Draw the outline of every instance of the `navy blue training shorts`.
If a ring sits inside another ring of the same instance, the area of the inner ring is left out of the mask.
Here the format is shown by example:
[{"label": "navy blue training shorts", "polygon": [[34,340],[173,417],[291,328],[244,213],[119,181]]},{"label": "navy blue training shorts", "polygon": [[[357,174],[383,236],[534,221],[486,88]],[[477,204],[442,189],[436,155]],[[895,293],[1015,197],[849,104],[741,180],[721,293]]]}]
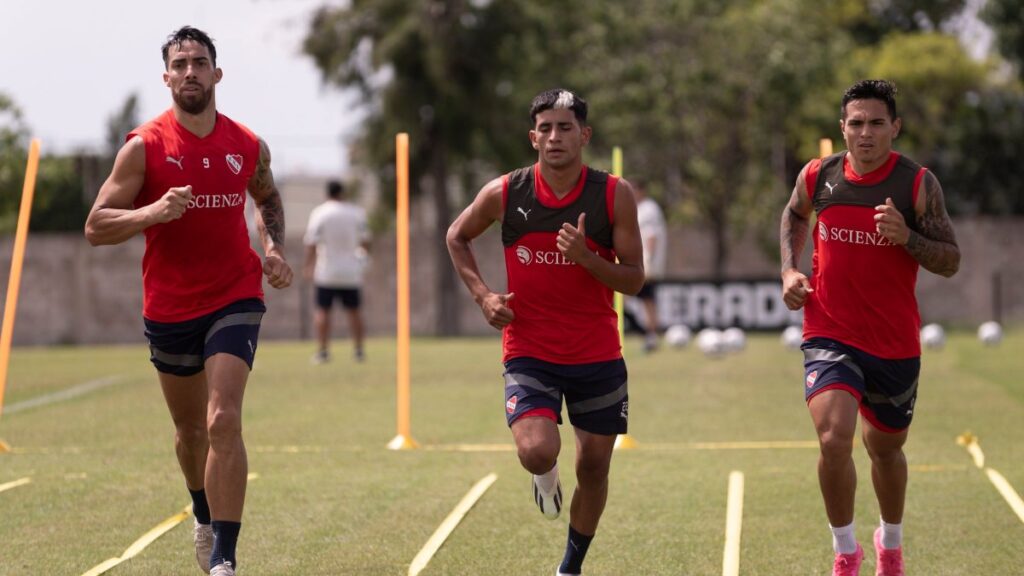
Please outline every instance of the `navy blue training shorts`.
[{"label": "navy blue training shorts", "polygon": [[355,310],[360,308],[361,300],[361,293],[359,288],[330,288],[317,286],[315,290],[315,296],[317,307],[321,309],[330,309],[334,300],[340,300],[342,307],[347,310]]},{"label": "navy blue training shorts", "polygon": [[560,425],[562,402],[564,396],[570,422],[575,427],[594,434],[613,435],[626,433],[628,417],[628,394],[626,365],[622,358],[610,361],[575,365],[557,364],[521,356],[505,362],[505,385],[504,392],[507,422],[510,427],[518,418],[530,413],[541,415],[552,415]]},{"label": "navy blue training shorts", "polygon": [[261,320],[266,308],[260,299],[247,299],[232,303],[212,313],[190,320],[174,323],[162,323],[145,319],[145,334],[150,343],[151,361],[159,372],[180,376],[191,376],[202,371],[207,358],[218,353],[227,353],[243,359],[251,370],[256,350]]},{"label": "navy blue training shorts", "polygon": [[832,339],[816,337],[809,339],[802,344],[805,360],[805,400],[807,401],[820,392],[830,389],[843,389],[854,395],[859,401],[861,415],[882,431],[894,433],[908,428],[911,423],[917,394],[920,369],[920,357],[901,359],[883,359]]}]

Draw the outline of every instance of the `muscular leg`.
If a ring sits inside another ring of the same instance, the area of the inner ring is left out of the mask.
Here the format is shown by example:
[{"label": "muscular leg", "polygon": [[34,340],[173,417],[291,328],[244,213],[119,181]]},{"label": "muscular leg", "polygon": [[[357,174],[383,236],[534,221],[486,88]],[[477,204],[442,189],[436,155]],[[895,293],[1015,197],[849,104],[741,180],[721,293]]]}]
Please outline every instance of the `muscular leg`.
[{"label": "muscular leg", "polygon": [[852,448],[858,412],[858,400],[847,391],[834,389],[819,393],[807,403],[819,438],[820,454],[818,468],[819,482],[829,522],[834,527],[847,526],[853,521],[855,495],[857,479],[852,453]]},{"label": "muscular leg", "polygon": [[894,524],[902,523],[908,474],[906,458],[902,448],[906,441],[908,433],[906,429],[896,433],[887,433],[876,428],[867,420],[863,418],[862,437],[872,463],[872,481],[879,504],[882,519],[887,523]]},{"label": "muscular leg", "polygon": [[240,522],[244,503],[248,469],[246,452],[242,437],[241,416],[242,401],[250,367],[241,358],[225,353],[218,353],[206,360],[206,372],[209,385],[209,401],[207,415],[209,442],[209,455],[206,470],[206,489],[213,519]]},{"label": "muscular leg", "polygon": [[581,534],[591,535],[595,533],[606,503],[608,491],[608,475],[616,436],[594,434],[576,428],[576,465],[577,485],[572,498],[570,509],[570,525]]},{"label": "muscular leg", "polygon": [[513,422],[511,429],[517,449],[520,462],[525,469],[535,475],[541,475],[551,470],[556,464],[561,445],[561,441],[556,422],[544,417],[525,417]]},{"label": "muscular leg", "polygon": [[158,372],[161,387],[175,427],[175,451],[188,488],[194,491],[203,489],[209,444],[207,432],[207,413],[208,395],[205,371],[192,376],[184,377]]}]

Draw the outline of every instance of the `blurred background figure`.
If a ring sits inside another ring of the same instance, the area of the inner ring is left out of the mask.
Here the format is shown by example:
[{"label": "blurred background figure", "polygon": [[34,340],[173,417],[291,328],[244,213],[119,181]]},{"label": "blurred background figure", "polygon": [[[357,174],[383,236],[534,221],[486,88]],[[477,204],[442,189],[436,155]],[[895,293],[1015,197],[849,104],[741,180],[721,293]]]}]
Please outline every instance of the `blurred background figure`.
[{"label": "blurred background figure", "polygon": [[338,299],[347,316],[354,345],[354,358],[358,361],[364,360],[364,325],[361,313],[361,290],[370,240],[365,209],[349,201],[343,183],[332,179],[327,184],[327,200],[315,208],[311,213],[304,239],[305,249],[304,276],[314,282],[315,295],[314,325],[318,341],[318,349],[311,360],[316,364],[329,361],[330,317],[332,303]]},{"label": "blurred background figure", "polygon": [[637,296],[642,302],[644,311],[643,325],[645,332],[644,351],[653,352],[658,346],[658,320],[655,293],[656,282],[664,279],[667,259],[667,229],[663,213],[657,202],[648,196],[647,183],[643,178],[633,178],[629,181],[632,183],[637,202],[637,215],[643,247],[643,255],[645,275],[645,283]]}]

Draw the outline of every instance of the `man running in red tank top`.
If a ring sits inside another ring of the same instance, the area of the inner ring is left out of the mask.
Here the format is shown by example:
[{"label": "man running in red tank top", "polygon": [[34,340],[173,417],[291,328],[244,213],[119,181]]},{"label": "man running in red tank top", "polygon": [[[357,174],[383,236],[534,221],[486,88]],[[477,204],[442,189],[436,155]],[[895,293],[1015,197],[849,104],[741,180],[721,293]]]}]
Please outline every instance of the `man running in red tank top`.
[{"label": "man running in red tank top", "polygon": [[[506,415],[523,467],[533,474],[533,498],[546,518],[557,518],[562,508],[562,496],[557,464],[560,447],[559,425],[563,398],[576,436],[576,489],[572,497],[566,552],[556,574],[577,576],[607,501],[609,468],[616,434],[626,433],[628,406],[626,375],[613,305],[613,291],[636,295],[644,281],[642,251],[634,195],[629,183],[582,164],[582,149],[591,137],[585,100],[566,90],[556,89],[541,93],[532,101],[530,141],[538,153],[538,162],[490,181],[451,226],[446,239],[453,263],[490,325],[503,331]],[[500,222],[508,280],[508,292],[494,292],[482,279],[470,242],[488,229],[493,222]]]},{"label": "man running in red tank top", "polygon": [[[854,535],[854,501],[857,477],[851,452],[859,411],[862,423],[862,439],[870,458],[872,480],[882,519],[874,534],[877,576],[903,576],[902,529],[908,465],[903,451],[914,410],[920,366],[919,315],[915,292],[918,267],[949,278],[959,269],[960,253],[938,180],[931,172],[891,149],[902,122],[896,113],[895,86],[884,80],[864,80],[850,87],[842,97],[840,125],[847,151],[809,162],[802,170],[781,220],[780,239],[784,301],[790,310],[804,309],[805,398],[820,442],[818,477],[833,538],[835,576],[855,576],[859,571],[864,552]],[[805,245],[812,213],[816,215],[811,279],[800,272],[798,259]]]},{"label": "man running in red tank top", "polygon": [[[284,256],[284,220],[281,200],[270,169],[270,151],[264,142],[243,126],[216,111],[215,87],[222,77],[212,40],[203,31],[186,26],[170,34],[161,51],[165,66],[164,83],[170,88],[173,104],[168,111],[132,131],[115,159],[113,170],[101,188],[86,223],[85,234],[92,245],[118,244],[144,232],[147,244],[143,259],[144,319],[153,362],[176,430],[175,449],[193,504],[196,557],[201,569],[216,576],[233,576],[237,567],[235,552],[243,508],[248,469],[241,429],[242,398],[255,353],[263,307],[262,276],[276,289],[289,286],[293,274]],[[258,207],[256,218],[265,253],[263,262],[250,245],[244,210],[247,191]]]}]

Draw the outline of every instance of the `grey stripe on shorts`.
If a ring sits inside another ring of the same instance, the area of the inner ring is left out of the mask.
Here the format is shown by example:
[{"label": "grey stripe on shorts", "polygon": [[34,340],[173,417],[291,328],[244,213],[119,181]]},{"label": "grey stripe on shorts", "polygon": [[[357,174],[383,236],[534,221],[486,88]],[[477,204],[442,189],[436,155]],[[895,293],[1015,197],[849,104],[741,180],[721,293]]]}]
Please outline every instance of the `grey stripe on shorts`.
[{"label": "grey stripe on shorts", "polygon": [[849,355],[836,352],[831,350],[816,348],[811,348],[804,350],[805,361],[825,361],[842,363],[855,372],[859,376],[861,380],[864,380],[864,375],[861,369],[852,359]]},{"label": "grey stripe on shorts", "polygon": [[865,392],[865,396],[869,402],[876,404],[881,404],[888,403],[897,407],[901,406],[907,402],[916,392],[918,386],[918,382],[916,379],[913,384],[901,395],[894,397],[890,397],[880,394]]},{"label": "grey stripe on shorts", "polygon": [[504,375],[506,388],[512,386],[519,386],[532,389],[542,393],[552,398],[559,399],[559,393],[557,389],[544,384],[534,377],[519,373],[510,373],[506,372]]},{"label": "grey stripe on shorts", "polygon": [[259,325],[264,312],[242,312],[227,315],[215,322],[208,331],[205,340],[206,344],[220,330],[226,328],[239,325]]},{"label": "grey stripe on shorts", "polygon": [[185,367],[201,366],[203,363],[203,359],[201,355],[189,354],[171,354],[160,350],[151,346],[151,353],[154,359],[164,364],[172,366]]},{"label": "grey stripe on shorts", "polygon": [[605,395],[577,402],[571,404],[567,404],[567,410],[570,415],[578,415],[601,410],[615,405],[623,400],[628,394],[627,384],[623,383],[618,389]]}]

